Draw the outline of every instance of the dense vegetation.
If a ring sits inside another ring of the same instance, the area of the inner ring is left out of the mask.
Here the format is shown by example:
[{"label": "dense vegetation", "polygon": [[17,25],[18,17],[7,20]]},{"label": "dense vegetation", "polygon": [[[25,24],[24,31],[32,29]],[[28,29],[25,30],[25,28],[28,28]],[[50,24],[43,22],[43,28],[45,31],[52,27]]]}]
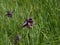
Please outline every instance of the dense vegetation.
[{"label": "dense vegetation", "polygon": [[[18,42],[19,42],[19,45],[60,45],[60,0],[0,0],[0,45],[13,45],[14,43],[13,42],[15,41],[13,41],[15,38],[17,34],[18,33],[21,38],[20,39]],[[32,28],[30,28],[22,27],[24,22],[26,18],[29,18],[32,17],[34,22],[34,26],[33,24]],[[7,14],[7,11],[13,11],[12,17],[9,17],[5,14]]]}]

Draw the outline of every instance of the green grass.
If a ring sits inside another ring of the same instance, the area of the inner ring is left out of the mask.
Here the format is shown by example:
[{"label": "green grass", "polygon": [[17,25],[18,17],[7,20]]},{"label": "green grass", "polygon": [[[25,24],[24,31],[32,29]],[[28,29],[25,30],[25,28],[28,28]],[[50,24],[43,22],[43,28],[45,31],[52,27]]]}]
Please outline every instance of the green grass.
[{"label": "green grass", "polygon": [[[16,32],[20,32],[19,33],[21,36],[22,37],[19,42],[19,45],[60,45],[60,0],[0,0],[0,45],[12,45],[14,38],[16,34]],[[34,21],[34,24],[32,28],[30,29],[25,28],[21,28],[22,24],[23,25],[25,18],[30,18],[28,17],[32,16]],[[9,10],[14,10],[13,16],[14,17],[10,18],[7,16],[6,15],[6,11],[8,11]],[[28,32],[30,37],[29,39],[28,34]]]}]

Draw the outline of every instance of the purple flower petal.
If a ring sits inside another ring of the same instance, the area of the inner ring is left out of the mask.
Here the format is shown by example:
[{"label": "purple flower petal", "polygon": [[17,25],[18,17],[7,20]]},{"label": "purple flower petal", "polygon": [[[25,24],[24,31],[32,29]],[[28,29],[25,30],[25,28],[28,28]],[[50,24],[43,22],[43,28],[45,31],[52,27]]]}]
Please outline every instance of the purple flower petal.
[{"label": "purple flower petal", "polygon": [[7,15],[8,17],[12,17],[13,13],[12,11],[7,11]]},{"label": "purple flower petal", "polygon": [[24,27],[28,25],[28,20],[27,18],[24,22],[23,27]]},{"label": "purple flower petal", "polygon": [[33,19],[31,18],[27,19],[26,19],[23,25],[23,27],[27,27],[30,28],[33,24]]},{"label": "purple flower petal", "polygon": [[29,18],[28,23],[30,23],[31,27],[33,24],[33,19],[31,18]]},{"label": "purple flower petal", "polygon": [[21,36],[18,34],[17,34],[14,39],[14,44],[18,44],[19,40],[20,42]]}]

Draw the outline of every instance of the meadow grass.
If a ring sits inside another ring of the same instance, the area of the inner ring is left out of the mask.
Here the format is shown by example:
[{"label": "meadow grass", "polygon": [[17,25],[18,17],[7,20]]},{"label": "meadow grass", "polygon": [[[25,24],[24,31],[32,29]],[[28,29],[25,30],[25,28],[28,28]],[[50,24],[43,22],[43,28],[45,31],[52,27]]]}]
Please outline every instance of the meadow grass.
[{"label": "meadow grass", "polygon": [[[17,32],[20,34],[21,38],[19,42],[19,45],[60,45],[60,0],[0,0],[0,45],[13,45],[13,41]],[[34,21],[34,24],[31,29],[25,28],[26,27],[22,28],[25,18],[30,18],[28,17],[32,17]],[[5,12],[9,10],[12,10],[13,12],[13,17],[11,18],[6,15],[7,12]],[[29,33],[29,38],[28,36]]]}]

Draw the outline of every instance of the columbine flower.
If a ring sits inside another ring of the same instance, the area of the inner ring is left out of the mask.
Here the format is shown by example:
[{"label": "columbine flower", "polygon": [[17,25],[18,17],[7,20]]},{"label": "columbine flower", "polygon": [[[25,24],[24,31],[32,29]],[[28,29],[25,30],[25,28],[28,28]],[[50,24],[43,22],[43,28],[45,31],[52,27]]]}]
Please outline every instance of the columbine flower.
[{"label": "columbine flower", "polygon": [[18,33],[15,37],[14,42],[14,44],[18,44],[21,38],[21,37]]},{"label": "columbine flower", "polygon": [[28,20],[27,18],[24,22],[23,27],[28,26]]},{"label": "columbine flower", "polygon": [[23,27],[28,27],[29,29],[32,25],[33,27],[33,19],[31,18],[27,19],[26,19],[23,25]]},{"label": "columbine flower", "polygon": [[29,18],[28,23],[30,23],[30,26],[34,25],[33,24],[33,19],[31,18]]},{"label": "columbine flower", "polygon": [[12,17],[13,13],[12,11],[7,11],[7,15],[8,17]]},{"label": "columbine flower", "polygon": [[16,41],[18,41],[22,38],[21,37],[18,33],[15,38]]}]

